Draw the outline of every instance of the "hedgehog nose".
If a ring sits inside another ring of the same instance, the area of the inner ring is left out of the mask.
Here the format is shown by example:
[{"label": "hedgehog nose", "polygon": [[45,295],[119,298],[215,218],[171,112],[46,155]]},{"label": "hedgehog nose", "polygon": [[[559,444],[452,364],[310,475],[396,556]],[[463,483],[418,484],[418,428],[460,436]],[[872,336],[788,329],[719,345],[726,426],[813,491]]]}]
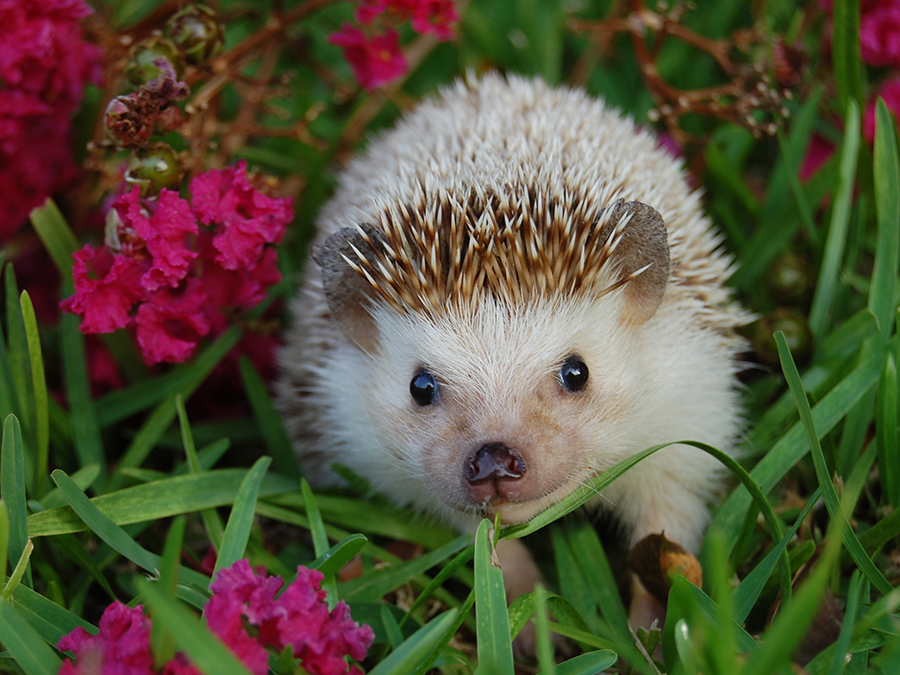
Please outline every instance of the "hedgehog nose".
[{"label": "hedgehog nose", "polygon": [[519,454],[502,443],[491,443],[481,446],[469,459],[465,468],[465,477],[472,486],[489,481],[512,480],[521,478],[526,473],[526,464]]}]

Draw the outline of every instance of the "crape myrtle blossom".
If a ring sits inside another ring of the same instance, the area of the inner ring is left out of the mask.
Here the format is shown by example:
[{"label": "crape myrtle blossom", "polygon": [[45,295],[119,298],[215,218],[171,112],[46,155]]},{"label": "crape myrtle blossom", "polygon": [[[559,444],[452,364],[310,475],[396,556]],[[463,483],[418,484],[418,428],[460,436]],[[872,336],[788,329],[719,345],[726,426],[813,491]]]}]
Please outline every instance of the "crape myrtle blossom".
[{"label": "crape myrtle blossom", "polygon": [[[276,597],[283,585],[281,578],[255,573],[246,560],[239,560],[230,567],[222,570],[210,586],[212,595],[204,611],[209,627],[254,675],[268,674],[268,647],[279,653],[290,645],[303,670],[311,675],[361,675],[362,670],[346,661],[348,656],[358,661],[363,659],[375,636],[368,625],[361,626],[351,619],[348,606],[341,600],[330,613],[326,603],[326,592],[319,587],[324,576],[316,570],[298,567],[296,579]],[[75,661],[66,660],[59,671],[61,675],[152,675],[157,672],[167,675],[201,675],[184,654],[179,653],[159,670],[155,670],[150,645],[151,622],[143,613],[141,606],[130,608],[117,601],[108,606],[100,620],[99,633],[93,636],[80,626],[61,639],[57,646],[60,650],[73,652]]]},{"label": "crape myrtle blossom", "polygon": [[30,210],[41,205],[48,196],[71,181],[79,173],[71,152],[71,117],[80,105],[85,83],[99,81],[101,50],[83,41],[79,20],[93,12],[83,0],[0,0],[0,196],[0,238],[5,239],[14,234],[25,221]]},{"label": "crape myrtle blossom", "polygon": [[393,28],[385,28],[383,24],[396,25],[408,20],[414,31],[421,34],[434,34],[441,42],[454,38],[454,25],[459,19],[453,0],[359,0],[355,19],[366,29],[346,23],[336,32],[329,36],[329,42],[342,48],[345,58],[350,65],[355,77],[366,90],[373,90],[402,76],[408,69],[408,64],[401,50],[398,32]]},{"label": "crape myrtle blossom", "polygon": [[281,279],[273,246],[280,242],[293,215],[291,199],[270,197],[253,187],[243,161],[236,166],[199,175],[190,183],[191,200],[182,199],[177,192],[162,189],[157,199],[141,199],[139,186],[115,199],[108,214],[104,246],[86,245],[74,255],[75,294],[61,303],[62,309],[84,317],[79,328],[85,333],[108,333],[125,327],[133,330],[146,363],[181,362],[190,357],[201,339],[225,331],[232,313],[250,308],[264,298],[268,288]]}]

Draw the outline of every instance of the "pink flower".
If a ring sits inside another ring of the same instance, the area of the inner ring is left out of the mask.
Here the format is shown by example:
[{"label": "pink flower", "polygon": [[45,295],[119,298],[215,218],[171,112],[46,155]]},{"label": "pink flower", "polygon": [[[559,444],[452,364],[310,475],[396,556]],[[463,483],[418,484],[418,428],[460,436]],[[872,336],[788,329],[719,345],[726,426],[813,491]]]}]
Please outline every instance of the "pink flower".
[{"label": "pink flower", "polygon": [[113,204],[122,222],[117,229],[132,230],[141,239],[153,263],[141,279],[142,286],[149,291],[154,291],[163,285],[174,287],[188,274],[191,260],[197,257],[197,253],[186,247],[186,235],[197,234],[198,228],[196,219],[187,202],[179,197],[177,193],[163,188],[158,199],[153,202],[156,211],[150,216],[140,201],[140,187],[134,186],[130,193],[124,194]]},{"label": "pink flower", "polygon": [[432,33],[442,40],[451,40],[454,36],[453,24],[460,20],[453,0],[361,0],[357,9],[356,18],[359,23],[368,24],[374,22],[376,18],[386,13],[392,14],[396,19],[401,21],[409,19],[412,27],[417,33],[424,34]]},{"label": "pink flower", "polygon": [[356,78],[364,88],[371,91],[400,77],[408,70],[408,64],[400,48],[398,32],[394,30],[388,30],[384,34],[369,37],[360,29],[350,24],[345,24],[342,28],[329,36],[328,41],[342,48],[345,58],[350,65]]},{"label": "pink flower", "polygon": [[101,616],[98,635],[92,635],[80,627],[63,637],[56,646],[61,650],[74,652],[76,663],[66,659],[59,671],[61,675],[95,675],[108,673],[118,675],[151,675],[153,671],[153,658],[149,649],[150,622],[144,615],[140,605],[132,609],[115,600]]},{"label": "pink flower", "polygon": [[276,599],[275,595],[283,583],[279,577],[264,577],[254,574],[246,560],[240,560],[228,569],[222,570],[211,586],[218,613],[232,617],[240,609],[247,621],[258,628],[260,641],[281,651],[290,644],[303,669],[313,675],[341,675],[359,672],[357,668],[348,666],[346,656],[362,660],[375,635],[369,626],[361,626],[352,620],[347,605],[341,601],[330,613],[326,603],[326,592],[319,587],[324,576],[316,570],[298,567],[296,578]]},{"label": "pink flower", "polygon": [[828,161],[835,151],[834,145],[818,134],[813,134],[810,138],[805,155],[798,172],[800,180],[804,182],[808,180]]},{"label": "pink flower", "polygon": [[270,287],[281,279],[274,245],[280,242],[293,215],[291,199],[271,197],[253,187],[243,161],[237,167],[211,171],[195,178],[191,185],[193,195],[190,202],[163,188],[157,198],[141,199],[138,186],[114,200],[107,220],[106,245],[97,249],[87,246],[76,254],[74,268],[75,294],[61,303],[61,309],[84,316],[80,328],[84,333],[106,333],[122,328],[132,328],[146,363],[178,363],[190,357],[204,336],[217,335],[226,329],[233,310],[245,310],[260,302]]},{"label": "pink flower", "polygon": [[900,114],[900,77],[888,81],[883,85],[877,94],[867,105],[863,120],[863,132],[864,136],[871,146],[874,142],[875,130],[876,102],[878,97],[883,98],[887,107],[895,116]]},{"label": "pink flower", "polygon": [[215,234],[212,244],[217,251],[216,261],[225,269],[234,270],[249,266],[256,266],[262,258],[265,244],[278,244],[284,235],[286,223],[293,218],[290,200],[272,198],[252,187],[246,174],[246,162],[242,160],[236,166],[221,170],[212,170],[195,178],[190,185],[192,196],[191,205],[199,218],[205,225],[213,225]]},{"label": "pink flower", "polygon": [[883,2],[870,11],[862,14],[860,20],[860,46],[862,60],[871,65],[893,67],[900,66],[900,2],[895,0]]},{"label": "pink flower", "polygon": [[24,223],[30,210],[38,206],[52,193],[70,182],[78,174],[70,149],[71,124],[69,119],[80,103],[85,82],[100,80],[100,50],[83,42],[78,21],[93,10],[82,0],[0,0],[0,144],[0,211],[0,237],[9,237]]},{"label": "pink flower", "polygon": [[129,324],[131,310],[134,304],[144,299],[145,293],[139,282],[146,270],[145,263],[122,254],[113,254],[105,247],[98,249],[86,245],[73,255],[74,261],[73,273],[76,291],[74,295],[60,303],[61,309],[84,316],[80,328],[83,333],[110,333]]}]

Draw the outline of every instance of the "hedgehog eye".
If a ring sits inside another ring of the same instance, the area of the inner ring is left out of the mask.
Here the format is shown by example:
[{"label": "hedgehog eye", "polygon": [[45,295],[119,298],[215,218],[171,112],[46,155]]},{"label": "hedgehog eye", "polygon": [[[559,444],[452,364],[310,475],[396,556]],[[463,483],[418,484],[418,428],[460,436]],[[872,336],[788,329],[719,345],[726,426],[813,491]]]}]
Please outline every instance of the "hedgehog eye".
[{"label": "hedgehog eye", "polygon": [[438,392],[438,384],[433,374],[424,368],[416,372],[410,383],[410,393],[414,401],[420,406],[426,406],[430,405],[436,400]]},{"label": "hedgehog eye", "polygon": [[574,355],[567,358],[563,363],[559,372],[559,379],[562,387],[571,392],[576,392],[580,391],[586,386],[589,376],[589,372],[587,367],[580,357]]}]

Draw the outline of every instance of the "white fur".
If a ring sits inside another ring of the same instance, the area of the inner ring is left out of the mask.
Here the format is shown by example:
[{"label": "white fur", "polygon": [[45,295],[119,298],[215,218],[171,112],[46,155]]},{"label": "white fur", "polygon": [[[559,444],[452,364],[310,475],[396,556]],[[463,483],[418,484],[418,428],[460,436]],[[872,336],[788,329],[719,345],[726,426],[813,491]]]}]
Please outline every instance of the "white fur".
[{"label": "white fur", "polygon": [[[339,190],[320,215],[318,243],[340,229],[363,223],[379,224],[384,212],[427,201],[436,194],[503,193],[534,184],[568,203],[578,200],[594,213],[618,198],[641,201],[659,211],[666,223],[673,270],[663,303],[652,319],[635,328],[622,321],[623,295],[547,297],[518,308],[490,300],[466,309],[450,306],[441,315],[398,311],[383,303],[371,308],[380,339],[370,354],[350,343],[330,317],[318,269],[312,262],[293,308],[295,323],[281,357],[284,375],[279,385],[279,403],[308,473],[317,483],[332,483],[331,462],[346,464],[395,501],[435,513],[466,529],[494,507],[469,502],[462,469],[470,452],[482,444],[500,441],[522,453],[529,467],[521,501],[501,507],[508,523],[527,519],[603,470],[650,445],[690,438],[731,451],[739,419],[734,388],[735,354],[741,344],[732,329],[747,319],[722,285],[731,265],[701,209],[699,195],[688,188],[678,162],[658,147],[653,136],[581,92],[549,88],[539,81],[489,76],[469,85],[459,84],[406,116],[346,169]],[[603,502],[614,506],[635,540],[664,529],[669,538],[695,551],[708,520],[707,502],[722,476],[716,461],[690,446],[671,446],[638,465],[604,492]],[[560,363],[573,353],[581,356],[591,372],[586,391],[564,392],[557,381]],[[410,400],[409,381],[421,366],[437,375],[441,393],[434,405],[422,407]]]}]

